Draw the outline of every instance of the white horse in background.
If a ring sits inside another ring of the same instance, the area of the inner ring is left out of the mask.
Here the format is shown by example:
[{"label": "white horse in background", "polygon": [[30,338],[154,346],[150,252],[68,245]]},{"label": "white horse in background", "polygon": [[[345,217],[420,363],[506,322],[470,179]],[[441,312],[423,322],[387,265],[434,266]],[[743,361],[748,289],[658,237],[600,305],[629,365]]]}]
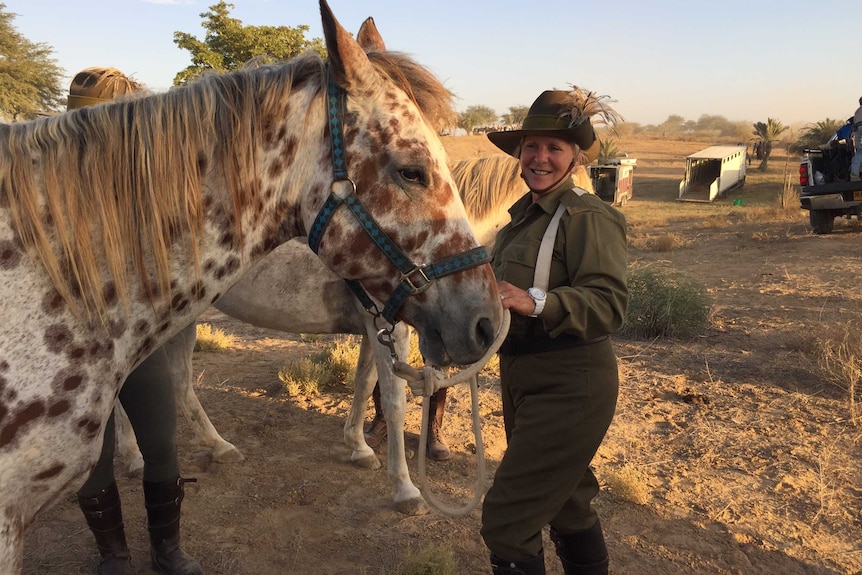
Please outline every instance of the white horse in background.
[{"label": "white horse in background", "polygon": [[[382,407],[390,430],[387,446],[387,474],[396,486],[395,505],[400,512],[409,515],[425,514],[428,510],[418,488],[411,481],[407,464],[403,433],[406,408],[406,382],[393,373],[390,349],[378,341],[374,316],[365,310],[344,281],[323,265],[302,239],[294,239],[279,247],[256,265],[213,306],[227,315],[253,325],[289,333],[322,334],[355,334],[361,336],[360,350],[354,380],[354,397],[344,428],[344,442],[352,451],[350,460],[359,467],[377,469],[381,465],[373,449],[366,444],[363,430],[368,400],[377,381],[380,385]],[[478,242],[486,245],[492,244],[497,231],[509,221],[508,207],[527,191],[516,160],[505,154],[459,161],[450,167]],[[200,404],[193,387],[192,353],[194,345],[193,325],[166,346],[175,376],[177,402],[188,420],[197,442],[210,448],[213,460],[220,463],[240,461],[244,458],[238,449],[220,436]],[[143,462],[132,431],[121,412],[117,422],[118,449],[131,474],[141,474]],[[391,336],[397,356],[406,361],[409,351],[409,329],[402,323],[397,323]],[[593,186],[585,168],[581,166],[575,172],[575,184],[592,192]]]}]

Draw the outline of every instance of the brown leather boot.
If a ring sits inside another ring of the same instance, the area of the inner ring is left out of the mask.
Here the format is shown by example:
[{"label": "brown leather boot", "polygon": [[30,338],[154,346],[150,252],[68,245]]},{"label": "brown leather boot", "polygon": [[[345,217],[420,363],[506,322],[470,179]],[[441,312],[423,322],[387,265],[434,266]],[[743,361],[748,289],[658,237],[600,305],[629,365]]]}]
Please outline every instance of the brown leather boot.
[{"label": "brown leather boot", "polygon": [[442,431],[442,425],[446,402],[447,388],[444,387],[435,392],[430,398],[427,445],[427,453],[430,459],[437,461],[443,461],[448,460],[451,456],[450,450],[445,441]]},{"label": "brown leather boot", "polygon": [[199,562],[190,556],[180,548],[180,526],[181,504],[184,497],[183,483],[196,481],[196,479],[184,479],[178,476],[176,479],[160,482],[143,481],[144,495],[148,518],[148,529],[150,538],[152,566],[156,571],[173,575],[203,575],[203,570]]},{"label": "brown leather boot", "polygon": [[388,434],[386,421],[383,412],[381,404],[381,394],[378,381],[373,390],[372,396],[375,412],[374,418],[365,432],[365,439],[368,446],[375,450],[386,438]]},{"label": "brown leather boot", "polygon": [[130,555],[125,536],[120,497],[115,481],[108,487],[92,497],[78,496],[78,503],[84,514],[87,523],[95,538],[101,559],[97,572],[98,575],[133,575]]}]

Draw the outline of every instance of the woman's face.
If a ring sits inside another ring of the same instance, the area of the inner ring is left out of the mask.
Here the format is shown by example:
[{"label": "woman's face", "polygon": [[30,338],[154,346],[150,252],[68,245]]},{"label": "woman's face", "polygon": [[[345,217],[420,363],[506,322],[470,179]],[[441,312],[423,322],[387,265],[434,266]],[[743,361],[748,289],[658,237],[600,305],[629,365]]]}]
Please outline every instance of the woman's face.
[{"label": "woman's face", "polygon": [[531,190],[544,190],[558,182],[572,170],[575,157],[575,146],[566,140],[557,137],[549,136],[528,135],[523,138],[520,153],[520,166],[525,180]]}]

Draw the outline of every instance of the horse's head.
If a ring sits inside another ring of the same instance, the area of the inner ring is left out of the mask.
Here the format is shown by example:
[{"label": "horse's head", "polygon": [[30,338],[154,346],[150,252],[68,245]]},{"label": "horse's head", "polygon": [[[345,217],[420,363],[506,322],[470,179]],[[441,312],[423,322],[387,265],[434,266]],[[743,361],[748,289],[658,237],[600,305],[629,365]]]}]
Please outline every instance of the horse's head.
[{"label": "horse's head", "polygon": [[[479,249],[449,169],[444,148],[420,110],[405,76],[419,73],[425,92],[433,84],[451,101],[451,94],[426,70],[401,56],[386,61],[383,42],[374,30],[360,34],[361,46],[334,18],[325,0],[320,0],[323,28],[329,57],[327,106],[332,153],[325,158],[328,170],[334,170],[329,203],[317,214],[304,212],[310,244],[327,265],[342,277],[357,280],[374,299],[387,305],[387,315],[410,323],[419,333],[421,351],[428,361],[437,365],[468,364],[478,360],[492,343],[503,319],[495,281],[484,251]],[[385,69],[397,59],[403,67]]]}]

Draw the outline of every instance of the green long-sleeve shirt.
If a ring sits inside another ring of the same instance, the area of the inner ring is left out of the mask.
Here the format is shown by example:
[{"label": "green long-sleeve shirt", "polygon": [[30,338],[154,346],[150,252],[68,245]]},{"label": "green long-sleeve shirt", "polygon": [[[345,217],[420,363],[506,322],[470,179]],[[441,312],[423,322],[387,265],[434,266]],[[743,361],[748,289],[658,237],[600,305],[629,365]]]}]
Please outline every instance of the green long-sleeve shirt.
[{"label": "green long-sleeve shirt", "polygon": [[492,264],[496,277],[524,289],[532,287],[539,248],[544,233],[560,202],[566,207],[559,224],[551,263],[548,294],[544,309],[537,319],[513,314],[509,335],[510,339],[553,337],[566,334],[587,340],[613,333],[621,326],[628,300],[626,280],[627,258],[626,223],[623,215],[595,195],[586,193],[579,195],[572,190],[572,182],[568,181],[533,204],[529,192],[510,207],[511,222],[498,232],[493,251]]}]

